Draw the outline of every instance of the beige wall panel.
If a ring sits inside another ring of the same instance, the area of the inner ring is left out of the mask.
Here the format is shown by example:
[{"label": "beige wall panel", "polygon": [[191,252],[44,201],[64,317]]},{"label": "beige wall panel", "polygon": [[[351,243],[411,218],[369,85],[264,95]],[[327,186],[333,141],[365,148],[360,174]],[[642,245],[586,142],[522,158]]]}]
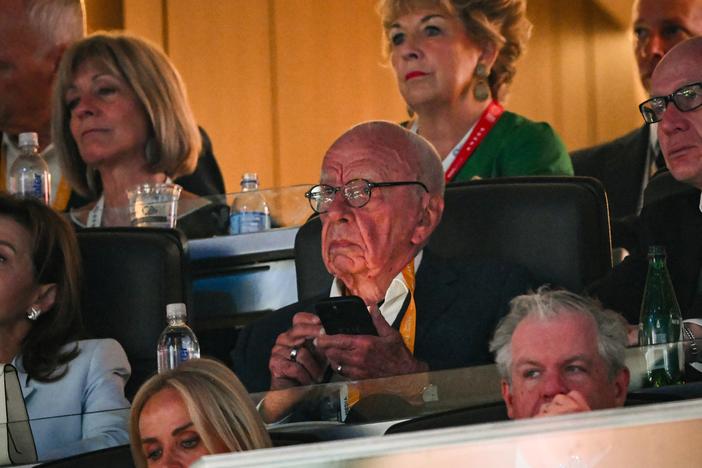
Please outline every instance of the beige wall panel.
[{"label": "beige wall panel", "polygon": [[556,127],[558,123],[556,117],[557,110],[556,87],[556,77],[554,73],[559,59],[558,54],[558,42],[553,40],[554,18],[550,0],[531,0],[528,4],[528,16],[533,25],[532,35],[525,54],[517,63],[517,72],[506,101],[506,107],[510,110],[521,114],[538,121],[546,121]]},{"label": "beige wall panel", "polygon": [[595,135],[595,127],[598,117],[591,94],[595,90],[591,63],[594,50],[592,43],[592,6],[589,0],[571,0],[567,2],[559,2],[553,5],[559,49],[558,67],[555,71],[558,95],[557,103],[558,127],[568,148],[587,145]]},{"label": "beige wall panel", "polygon": [[257,171],[263,188],[279,184],[273,177],[274,154],[273,139],[273,117],[271,91],[271,72],[268,3],[264,1],[238,0],[173,0],[168,2],[168,41],[169,53],[187,84],[191,103],[200,125],[205,128],[213,141],[215,154],[222,170],[228,191],[237,191],[242,172]]},{"label": "beige wall panel", "polygon": [[162,0],[123,0],[124,28],[129,31],[164,47],[164,26],[163,22],[164,14]]},{"label": "beige wall panel", "polygon": [[526,56],[518,64],[518,71],[508,103],[510,109],[536,120],[544,120],[552,124],[570,150],[610,140],[639,125],[636,107],[642,95],[636,72],[631,42],[631,34],[590,0],[570,0],[566,2],[555,0],[529,0],[528,16],[535,25]]},{"label": "beige wall panel", "polygon": [[[236,190],[241,173],[252,169],[260,173],[263,187],[316,181],[323,153],[337,136],[356,122],[372,119],[405,120],[406,112],[392,73],[381,52],[381,26],[375,10],[376,0],[123,0],[125,28],[164,45],[184,77],[198,121],[209,132],[229,190]],[[526,54],[517,64],[518,71],[506,107],[533,119],[550,122],[571,150],[611,139],[640,124],[636,105],[642,98],[632,54],[630,32],[608,15],[592,0],[528,0],[528,14],[535,26]],[[117,0],[87,0],[89,6]]]},{"label": "beige wall panel", "polygon": [[123,16],[123,0],[85,0],[87,30],[90,33],[99,30],[111,30],[123,28],[124,19]]},{"label": "beige wall panel", "polygon": [[391,69],[384,67],[381,51],[381,24],[375,10],[376,0],[275,0],[276,62],[280,152],[280,183],[284,185],[318,181],[322,155],[336,137],[355,123],[371,119],[404,120],[406,116],[404,103],[397,90]]}]

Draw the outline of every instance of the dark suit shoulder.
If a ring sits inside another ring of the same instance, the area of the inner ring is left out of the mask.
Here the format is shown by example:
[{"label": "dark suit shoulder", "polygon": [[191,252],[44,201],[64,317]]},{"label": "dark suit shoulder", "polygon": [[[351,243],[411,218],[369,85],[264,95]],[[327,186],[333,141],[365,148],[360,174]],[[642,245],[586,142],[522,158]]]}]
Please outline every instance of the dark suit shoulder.
[{"label": "dark suit shoulder", "polygon": [[456,368],[493,362],[487,346],[499,320],[507,313],[511,299],[528,291],[532,285],[530,273],[524,267],[495,260],[471,259],[444,259],[430,254],[425,257],[418,273],[416,294],[417,310],[417,339],[415,353],[417,358],[426,362],[432,370]]},{"label": "dark suit shoulder", "polygon": [[571,158],[576,176],[587,176],[594,177],[600,180],[605,180],[605,173],[608,160],[614,158],[637,159],[642,159],[646,156],[646,152],[649,139],[649,131],[647,125],[630,132],[623,136],[608,142],[596,146],[578,150],[571,153]]},{"label": "dark suit shoulder", "polygon": [[649,137],[649,131],[648,126],[643,126],[615,139],[595,146],[584,148],[571,152],[571,156],[573,160],[573,164],[584,162],[591,158],[597,158],[606,157],[611,154],[617,154],[644,143],[648,143]]},{"label": "dark suit shoulder", "polygon": [[206,132],[202,127],[198,127],[200,132],[202,144],[201,150],[198,156],[197,166],[192,174],[182,176],[174,181],[182,186],[185,190],[201,196],[208,196],[221,194],[225,193],[225,187],[222,174],[213,152],[212,144],[209,137]]}]

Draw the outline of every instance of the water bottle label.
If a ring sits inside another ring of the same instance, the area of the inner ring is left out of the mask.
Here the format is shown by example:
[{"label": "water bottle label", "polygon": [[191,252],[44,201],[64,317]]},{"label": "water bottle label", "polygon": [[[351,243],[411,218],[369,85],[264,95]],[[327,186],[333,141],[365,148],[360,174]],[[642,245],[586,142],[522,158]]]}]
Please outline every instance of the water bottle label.
[{"label": "water bottle label", "polygon": [[270,229],[270,215],[262,212],[239,212],[231,214],[230,218],[230,234],[239,234],[255,232]]},{"label": "water bottle label", "polygon": [[189,360],[190,356],[190,348],[187,343],[184,340],[180,349],[180,354],[179,363],[185,362],[185,361]]},{"label": "water bottle label", "polygon": [[44,198],[44,194],[45,190],[44,186],[43,175],[35,172],[32,187],[32,195],[37,198],[42,199]]}]

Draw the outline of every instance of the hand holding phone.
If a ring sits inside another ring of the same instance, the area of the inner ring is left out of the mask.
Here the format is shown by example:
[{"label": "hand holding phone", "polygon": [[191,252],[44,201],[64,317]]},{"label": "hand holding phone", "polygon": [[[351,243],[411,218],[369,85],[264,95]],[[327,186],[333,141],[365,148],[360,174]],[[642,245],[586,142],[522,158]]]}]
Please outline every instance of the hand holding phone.
[{"label": "hand holding phone", "polygon": [[367,335],[378,336],[376,328],[365,304],[361,298],[357,296],[344,296],[326,299],[320,302],[315,305],[315,313],[320,319],[327,335],[332,335],[338,334],[359,335]]}]

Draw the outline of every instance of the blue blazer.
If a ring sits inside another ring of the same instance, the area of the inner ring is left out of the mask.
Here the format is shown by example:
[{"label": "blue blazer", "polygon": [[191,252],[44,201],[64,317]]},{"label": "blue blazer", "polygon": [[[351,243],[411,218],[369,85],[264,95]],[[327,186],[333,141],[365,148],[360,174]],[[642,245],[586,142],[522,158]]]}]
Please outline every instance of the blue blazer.
[{"label": "blue blazer", "polygon": [[[114,339],[93,339],[77,341],[81,353],[68,363],[68,372],[60,379],[53,382],[39,382],[29,377],[23,367],[21,357],[16,357],[12,363],[17,369],[40,461],[66,457],[76,454],[128,443],[129,403],[124,395],[124,387],[131,371],[125,352]],[[76,343],[69,343],[65,348],[69,349]]]}]

